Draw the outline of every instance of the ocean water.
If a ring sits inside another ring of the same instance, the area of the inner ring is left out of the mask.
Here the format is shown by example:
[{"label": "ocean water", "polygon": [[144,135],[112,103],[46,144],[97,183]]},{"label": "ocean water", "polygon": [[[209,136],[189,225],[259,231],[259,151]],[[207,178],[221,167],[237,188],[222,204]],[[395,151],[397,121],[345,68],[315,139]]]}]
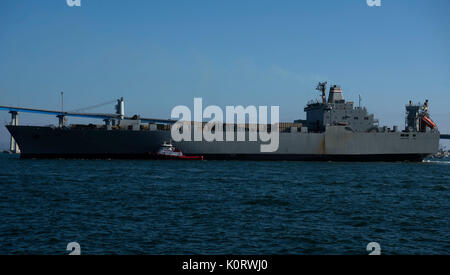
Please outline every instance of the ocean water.
[{"label": "ocean water", "polygon": [[12,155],[0,155],[0,254],[68,254],[66,247],[69,242],[79,242],[82,254],[368,254],[366,247],[369,242],[379,242],[382,254],[450,254],[450,160],[416,163],[360,163],[191,161],[67,160],[21,160]]}]

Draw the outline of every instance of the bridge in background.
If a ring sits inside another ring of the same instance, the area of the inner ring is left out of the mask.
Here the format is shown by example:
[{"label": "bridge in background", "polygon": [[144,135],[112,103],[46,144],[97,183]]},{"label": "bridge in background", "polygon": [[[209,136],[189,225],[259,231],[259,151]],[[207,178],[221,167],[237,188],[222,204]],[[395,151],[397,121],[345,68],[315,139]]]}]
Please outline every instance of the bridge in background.
[{"label": "bridge in background", "polygon": [[32,113],[50,115],[54,115],[60,119],[60,125],[64,124],[64,117],[74,117],[89,118],[106,120],[121,119],[139,119],[143,122],[148,123],[155,123],[172,124],[176,122],[175,120],[165,119],[161,119],[129,117],[124,116],[120,114],[100,113],[92,113],[70,112],[58,111],[41,109],[27,108],[7,106],[0,106],[0,110],[5,110],[12,114],[12,120],[11,125],[17,125],[13,124],[15,115],[16,117],[19,112],[28,113]]}]

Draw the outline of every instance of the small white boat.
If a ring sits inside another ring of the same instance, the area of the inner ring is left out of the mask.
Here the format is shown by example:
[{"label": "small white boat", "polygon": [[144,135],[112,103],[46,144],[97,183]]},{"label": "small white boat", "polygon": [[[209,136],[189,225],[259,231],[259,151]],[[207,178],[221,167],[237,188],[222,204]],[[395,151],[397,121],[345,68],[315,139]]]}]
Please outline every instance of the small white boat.
[{"label": "small white boat", "polygon": [[161,146],[157,154],[162,156],[181,157],[183,156],[183,153],[179,150],[174,147],[170,142],[168,143],[164,142]]},{"label": "small white boat", "polygon": [[161,146],[159,150],[156,154],[156,158],[159,159],[174,159],[193,160],[204,160],[203,156],[186,156],[178,149],[174,147],[171,143],[172,142],[164,142]]}]

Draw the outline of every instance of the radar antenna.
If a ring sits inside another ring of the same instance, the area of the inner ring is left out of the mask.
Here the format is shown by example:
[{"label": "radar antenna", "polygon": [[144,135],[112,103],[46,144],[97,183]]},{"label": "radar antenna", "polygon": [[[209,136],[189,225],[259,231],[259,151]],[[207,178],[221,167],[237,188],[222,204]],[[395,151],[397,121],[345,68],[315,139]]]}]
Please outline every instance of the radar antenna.
[{"label": "radar antenna", "polygon": [[319,82],[319,83],[316,89],[317,90],[321,91],[322,93],[321,98],[322,96],[322,103],[325,104],[326,104],[326,90],[327,82]]}]

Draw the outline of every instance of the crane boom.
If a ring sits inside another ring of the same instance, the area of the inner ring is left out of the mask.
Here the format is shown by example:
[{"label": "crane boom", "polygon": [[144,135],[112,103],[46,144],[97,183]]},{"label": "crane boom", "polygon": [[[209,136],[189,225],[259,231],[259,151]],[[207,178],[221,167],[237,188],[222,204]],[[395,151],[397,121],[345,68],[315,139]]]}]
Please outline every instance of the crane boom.
[{"label": "crane boom", "polygon": [[92,109],[104,106],[109,104],[114,103],[117,101],[115,100],[112,100],[98,104],[77,109],[69,111],[69,112],[76,113],[81,112]]}]

